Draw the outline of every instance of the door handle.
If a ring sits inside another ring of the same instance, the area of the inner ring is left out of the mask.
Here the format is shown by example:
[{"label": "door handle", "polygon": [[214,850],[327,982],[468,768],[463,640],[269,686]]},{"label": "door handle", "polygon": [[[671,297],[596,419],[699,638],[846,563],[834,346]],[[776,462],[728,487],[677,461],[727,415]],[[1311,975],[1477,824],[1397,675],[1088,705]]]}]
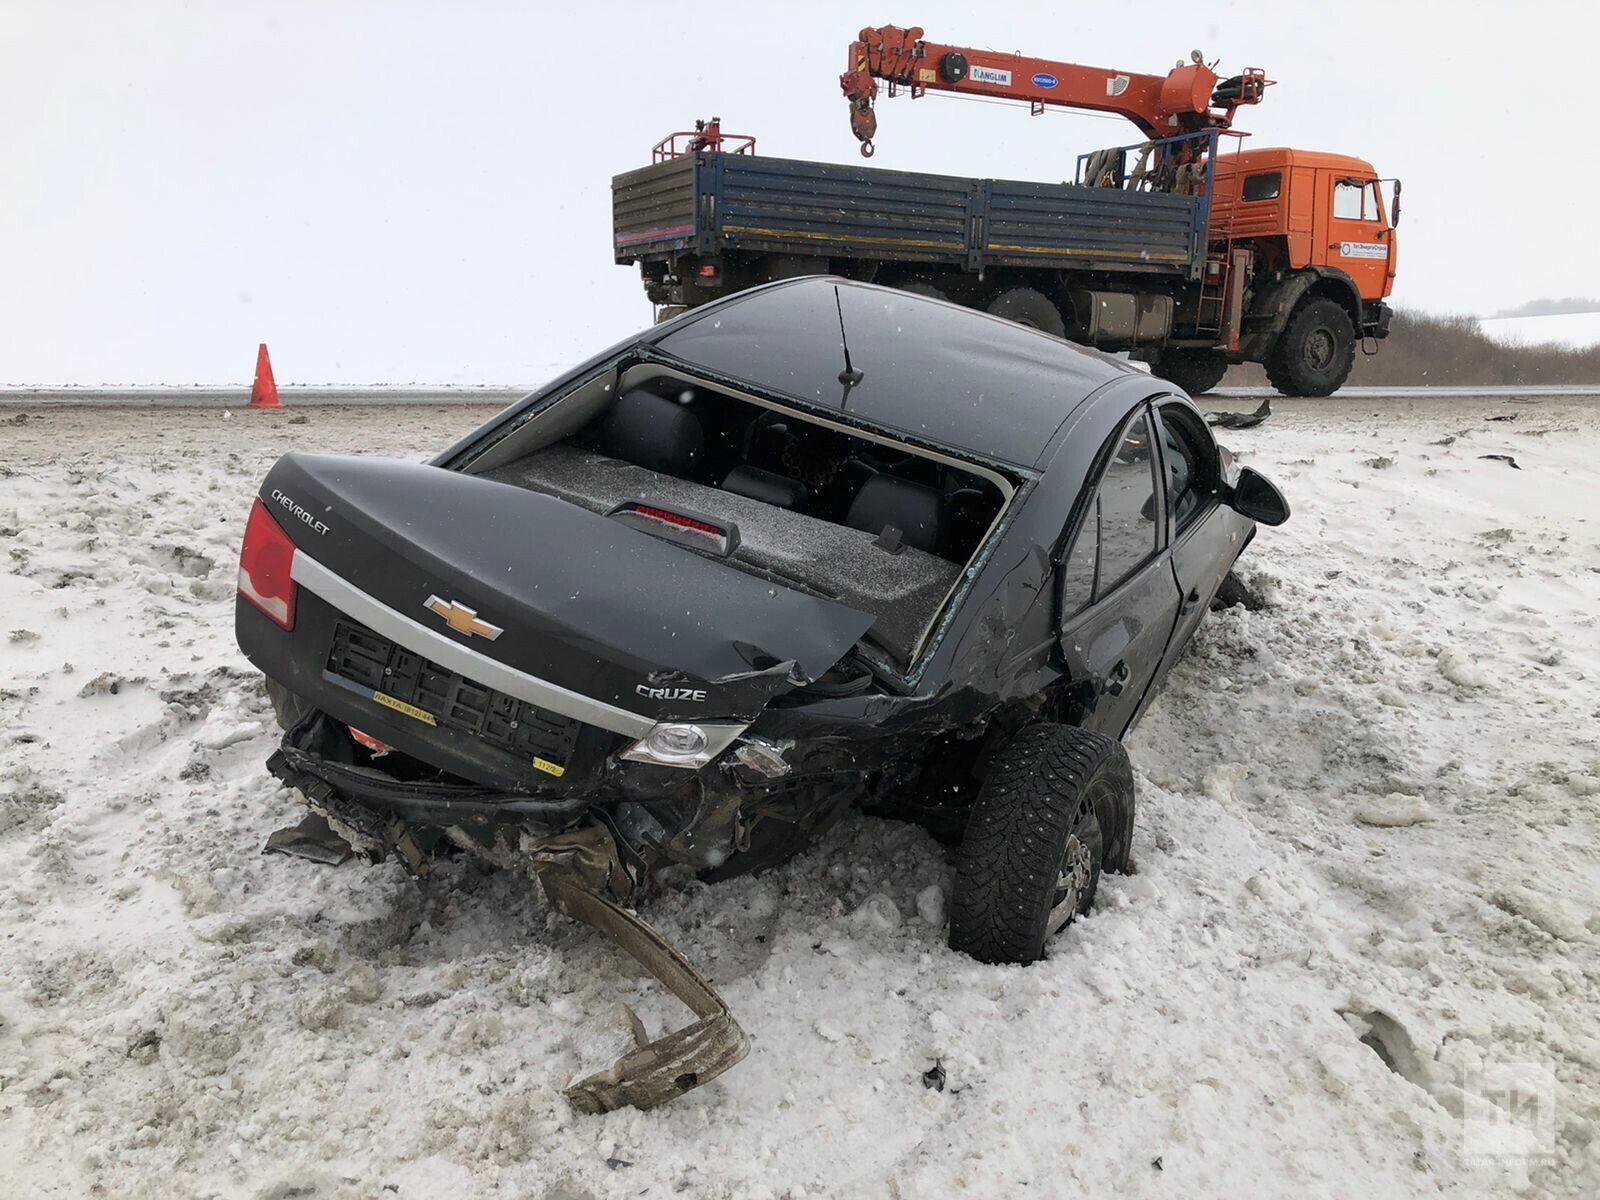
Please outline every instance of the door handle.
[{"label": "door handle", "polygon": [[1180,609],[1180,615],[1188,615],[1199,605],[1201,597],[1197,587],[1190,590],[1183,600]]},{"label": "door handle", "polygon": [[1104,693],[1114,696],[1121,694],[1130,676],[1130,671],[1125,661],[1119,661],[1109,674],[1104,683],[1102,689]]}]

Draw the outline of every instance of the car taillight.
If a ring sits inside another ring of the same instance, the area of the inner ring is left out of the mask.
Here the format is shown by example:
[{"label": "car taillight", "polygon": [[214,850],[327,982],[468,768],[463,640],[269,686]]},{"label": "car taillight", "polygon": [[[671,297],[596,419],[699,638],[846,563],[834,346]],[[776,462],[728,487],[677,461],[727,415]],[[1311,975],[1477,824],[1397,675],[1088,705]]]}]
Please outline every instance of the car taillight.
[{"label": "car taillight", "polygon": [[295,546],[271,515],[261,500],[257,498],[250,513],[241,550],[238,577],[238,592],[287,631],[294,628],[296,589],[291,574]]}]

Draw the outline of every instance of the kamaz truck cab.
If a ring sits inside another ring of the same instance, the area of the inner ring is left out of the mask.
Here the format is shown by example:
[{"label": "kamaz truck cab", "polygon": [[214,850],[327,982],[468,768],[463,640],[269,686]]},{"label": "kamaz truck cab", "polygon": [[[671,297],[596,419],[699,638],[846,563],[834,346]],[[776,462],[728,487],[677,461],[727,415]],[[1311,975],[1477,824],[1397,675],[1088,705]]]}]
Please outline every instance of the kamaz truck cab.
[{"label": "kamaz truck cab", "polygon": [[[1212,190],[1210,228],[1214,254],[1220,248],[1233,268],[1243,262],[1247,276],[1238,282],[1245,296],[1236,348],[1207,360],[1186,361],[1190,356],[1166,354],[1155,364],[1158,372],[1195,392],[1215,385],[1228,362],[1262,361],[1273,384],[1288,394],[1326,395],[1344,382],[1358,342],[1386,337],[1392,312],[1386,304],[1396,274],[1400,181],[1380,179],[1370,163],[1344,155],[1282,148],[1262,148],[1217,156]],[[1188,378],[1186,373],[1216,378]]]}]

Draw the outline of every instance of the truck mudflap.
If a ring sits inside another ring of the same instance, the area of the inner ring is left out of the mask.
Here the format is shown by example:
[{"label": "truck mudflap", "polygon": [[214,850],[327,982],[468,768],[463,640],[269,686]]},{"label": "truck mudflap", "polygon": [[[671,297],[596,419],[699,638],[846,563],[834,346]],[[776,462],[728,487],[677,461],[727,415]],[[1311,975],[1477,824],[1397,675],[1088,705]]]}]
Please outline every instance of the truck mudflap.
[{"label": "truck mudflap", "polygon": [[628,1008],[636,1046],[607,1068],[571,1083],[563,1093],[579,1113],[597,1114],[628,1106],[643,1110],[659,1106],[711,1080],[742,1060],[749,1051],[749,1039],[722,999],[703,976],[649,924],[563,870],[538,866],[537,871],[548,898],[560,911],[596,930],[627,952],[692,1011],[698,1019],[651,1042],[638,1015]]}]

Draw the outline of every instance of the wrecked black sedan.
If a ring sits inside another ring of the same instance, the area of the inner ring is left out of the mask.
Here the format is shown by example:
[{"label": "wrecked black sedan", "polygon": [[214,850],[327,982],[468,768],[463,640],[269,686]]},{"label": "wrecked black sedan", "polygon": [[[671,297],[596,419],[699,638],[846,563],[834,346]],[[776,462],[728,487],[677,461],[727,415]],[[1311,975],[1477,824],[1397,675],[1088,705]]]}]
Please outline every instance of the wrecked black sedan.
[{"label": "wrecked black sedan", "polygon": [[1122,744],[1257,526],[1286,519],[1284,498],[1262,475],[1235,468],[1187,397],[1137,368],[1025,327],[919,295],[815,276],[771,285],[693,310],[602,355],[506,410],[428,464],[291,452],[271,468],[250,516],[240,562],[237,641],[266,677],[286,735],[268,766],[351,842],[424,871],[431,854],[458,847],[535,870],[557,904],[636,953],[700,1018],[568,1091],[581,1109],[659,1103],[721,1071],[744,1054],[744,1036],[705,981],[625,906],[659,867],[685,863],[716,880],[791,856],[854,804],[921,821],[958,842],[950,945],[987,962],[1029,963],[1093,899],[1100,872],[1127,866],[1133,833],[1134,781]]}]

